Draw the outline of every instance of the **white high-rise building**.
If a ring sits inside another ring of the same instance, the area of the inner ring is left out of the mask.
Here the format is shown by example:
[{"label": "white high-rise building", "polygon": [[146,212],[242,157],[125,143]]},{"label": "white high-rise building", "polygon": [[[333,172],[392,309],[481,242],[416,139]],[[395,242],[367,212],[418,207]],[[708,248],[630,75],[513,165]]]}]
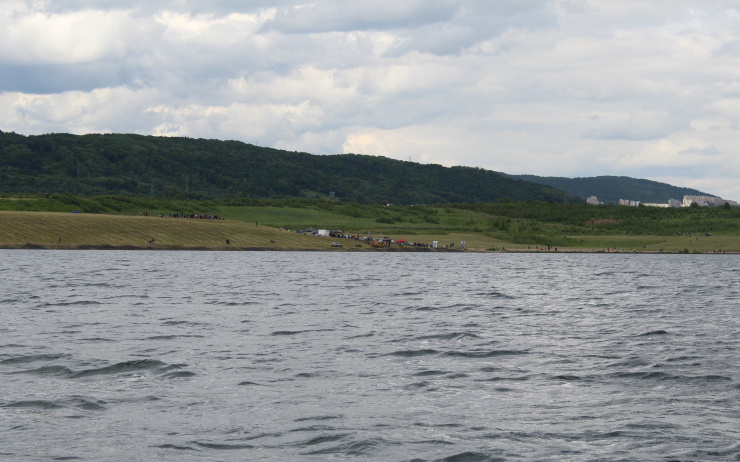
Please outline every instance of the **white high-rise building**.
[{"label": "white high-rise building", "polygon": [[694,195],[687,195],[683,197],[682,207],[690,207],[692,203],[696,203],[700,206],[721,206],[725,203],[724,199],[717,197],[712,196]]}]

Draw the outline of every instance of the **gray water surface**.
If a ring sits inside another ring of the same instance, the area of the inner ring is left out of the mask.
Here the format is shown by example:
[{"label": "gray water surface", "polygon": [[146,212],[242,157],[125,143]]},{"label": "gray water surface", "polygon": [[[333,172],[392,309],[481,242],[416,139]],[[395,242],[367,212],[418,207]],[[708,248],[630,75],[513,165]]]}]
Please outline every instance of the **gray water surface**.
[{"label": "gray water surface", "polygon": [[738,314],[740,259],[730,255],[478,254],[393,253],[61,251],[4,250],[0,262],[0,459],[14,461],[88,460],[93,461],[371,460],[386,461],[674,460],[689,461],[740,460],[740,318]]}]

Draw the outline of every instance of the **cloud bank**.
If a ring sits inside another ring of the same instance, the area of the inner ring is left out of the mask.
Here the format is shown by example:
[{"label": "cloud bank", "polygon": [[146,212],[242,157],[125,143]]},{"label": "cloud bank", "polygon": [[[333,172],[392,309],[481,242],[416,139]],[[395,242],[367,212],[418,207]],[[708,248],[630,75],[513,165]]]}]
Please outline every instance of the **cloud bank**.
[{"label": "cloud bank", "polygon": [[64,2],[8,0],[0,12],[0,130],[29,134],[55,132],[92,133],[118,132],[240,140],[259,145],[323,154],[352,152],[447,165],[468,165],[506,172],[556,176],[627,175],[691,187],[740,201],[740,159],[733,151],[740,143],[738,120],[740,113],[740,10],[732,2],[675,0],[668,9],[664,1],[528,0],[429,0],[346,2],[337,0],[217,1],[174,0],[161,2],[69,0]]}]

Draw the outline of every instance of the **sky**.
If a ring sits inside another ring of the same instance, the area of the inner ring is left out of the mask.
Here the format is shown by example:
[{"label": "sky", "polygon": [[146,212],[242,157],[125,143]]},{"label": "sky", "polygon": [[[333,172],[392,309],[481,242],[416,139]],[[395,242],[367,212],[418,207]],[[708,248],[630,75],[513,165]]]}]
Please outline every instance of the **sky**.
[{"label": "sky", "polygon": [[0,130],[30,135],[49,133],[127,133],[243,141],[257,145],[316,154],[355,153],[450,166],[472,166],[513,174],[576,177],[623,175],[688,187],[740,202],[740,44],[740,0],[383,0],[161,0],[0,0]]}]

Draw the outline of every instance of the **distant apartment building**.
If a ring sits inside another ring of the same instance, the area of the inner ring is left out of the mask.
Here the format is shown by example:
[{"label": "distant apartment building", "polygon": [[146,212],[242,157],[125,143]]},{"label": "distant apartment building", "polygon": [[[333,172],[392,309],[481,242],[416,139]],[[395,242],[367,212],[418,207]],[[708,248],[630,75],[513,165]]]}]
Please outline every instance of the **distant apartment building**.
[{"label": "distant apartment building", "polygon": [[[621,206],[631,206],[635,207],[640,205],[653,207],[668,208],[689,207],[692,203],[696,203],[700,206],[722,206],[726,204],[733,206],[739,206],[738,202],[724,199],[718,197],[701,195],[702,196],[688,195],[683,197],[683,202],[676,199],[670,199],[665,203],[650,203],[627,199],[619,199],[618,204]],[[596,205],[604,203],[598,201],[597,196],[590,196],[586,201],[587,204]]]},{"label": "distant apartment building", "polygon": [[642,203],[642,205],[647,206],[653,207],[668,208],[680,207],[681,206],[681,202],[675,199],[669,199],[667,203]]},{"label": "distant apartment building", "polygon": [[694,195],[687,195],[683,197],[682,207],[688,207],[695,203],[700,206],[720,206],[724,205],[726,201],[721,198],[712,196]]}]

